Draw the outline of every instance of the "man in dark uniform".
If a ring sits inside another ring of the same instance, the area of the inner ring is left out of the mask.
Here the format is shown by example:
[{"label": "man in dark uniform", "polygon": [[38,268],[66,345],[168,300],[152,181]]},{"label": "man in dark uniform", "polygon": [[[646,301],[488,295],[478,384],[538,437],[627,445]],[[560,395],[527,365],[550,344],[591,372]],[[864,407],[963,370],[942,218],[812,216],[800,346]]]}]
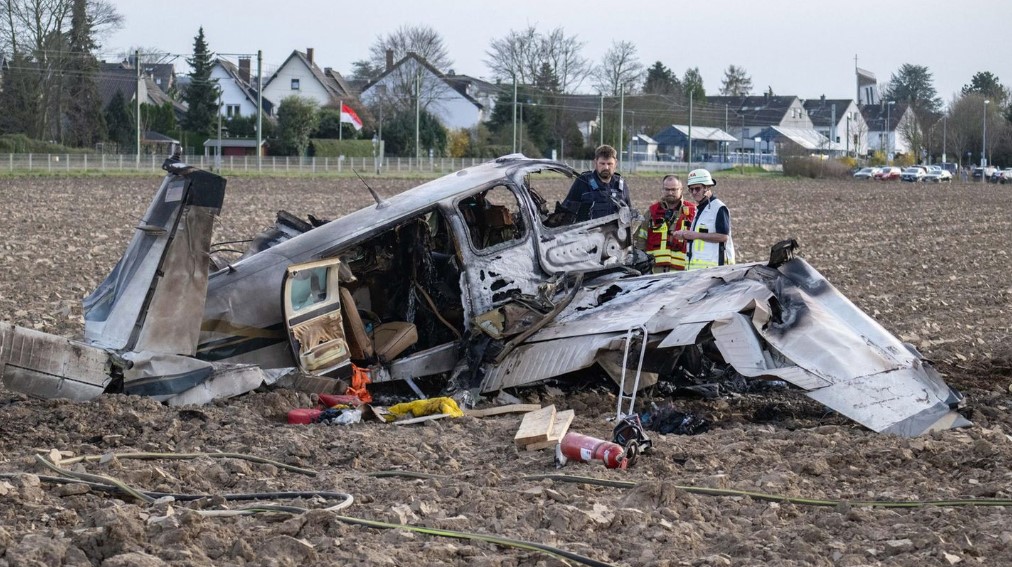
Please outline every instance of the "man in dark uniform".
[{"label": "man in dark uniform", "polygon": [[619,210],[618,201],[631,207],[631,201],[628,189],[623,179],[615,170],[617,163],[617,154],[615,149],[608,145],[601,145],[595,151],[594,170],[581,173],[573,183],[560,207],[576,216],[576,221],[579,222],[614,214]]}]

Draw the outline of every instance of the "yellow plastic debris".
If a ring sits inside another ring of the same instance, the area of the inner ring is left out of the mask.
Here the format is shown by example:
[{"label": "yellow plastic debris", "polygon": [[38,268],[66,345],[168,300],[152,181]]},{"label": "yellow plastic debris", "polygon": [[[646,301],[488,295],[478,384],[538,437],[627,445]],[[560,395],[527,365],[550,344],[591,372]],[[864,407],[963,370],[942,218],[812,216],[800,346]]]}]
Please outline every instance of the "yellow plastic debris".
[{"label": "yellow plastic debris", "polygon": [[452,398],[446,397],[435,398],[419,400],[397,404],[389,407],[388,411],[392,414],[399,416],[410,413],[415,417],[420,417],[428,415],[444,413],[452,417],[463,417],[464,413],[459,408],[457,404]]}]

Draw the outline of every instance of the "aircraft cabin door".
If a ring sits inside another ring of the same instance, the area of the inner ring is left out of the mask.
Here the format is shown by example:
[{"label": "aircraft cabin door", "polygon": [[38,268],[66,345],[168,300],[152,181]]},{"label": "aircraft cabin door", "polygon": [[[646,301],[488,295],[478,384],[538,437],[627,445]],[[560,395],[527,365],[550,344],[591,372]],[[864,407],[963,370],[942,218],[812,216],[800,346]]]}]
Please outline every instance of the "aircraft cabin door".
[{"label": "aircraft cabin door", "polygon": [[340,370],[348,371],[350,356],[344,329],[339,290],[339,275],[340,259],[332,258],[313,262],[289,266],[284,275],[282,289],[282,300],[284,317],[294,360],[300,369],[306,374],[321,375],[333,374]]}]

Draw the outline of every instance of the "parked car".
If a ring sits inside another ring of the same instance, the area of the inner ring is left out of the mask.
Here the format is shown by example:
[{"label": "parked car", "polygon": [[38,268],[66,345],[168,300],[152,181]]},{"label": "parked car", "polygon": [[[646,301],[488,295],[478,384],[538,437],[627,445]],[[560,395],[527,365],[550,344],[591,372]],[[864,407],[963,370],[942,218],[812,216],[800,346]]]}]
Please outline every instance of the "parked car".
[{"label": "parked car", "polygon": [[926,174],[925,168],[921,166],[910,166],[902,171],[901,176],[901,181],[916,182],[921,181]]},{"label": "parked car", "polygon": [[1003,170],[999,168],[995,168],[994,170],[988,178],[988,182],[995,183],[999,183],[1003,175]]},{"label": "parked car", "polygon": [[922,179],[925,182],[951,182],[952,178],[952,173],[940,166],[928,166],[926,173]]},{"label": "parked car", "polygon": [[1001,171],[1001,176],[998,181],[1002,184],[1012,183],[1012,166]]},{"label": "parked car", "polygon": [[881,169],[877,167],[864,167],[859,170],[853,174],[853,178],[860,180],[868,180],[874,178],[875,174]]},{"label": "parked car", "polygon": [[882,168],[876,173],[874,174],[873,178],[877,180],[896,180],[900,179],[902,173],[899,167],[886,166]]},{"label": "parked car", "polygon": [[991,166],[983,167],[977,166],[972,169],[972,179],[979,182],[982,178],[985,180],[990,181],[991,177],[997,168]]}]

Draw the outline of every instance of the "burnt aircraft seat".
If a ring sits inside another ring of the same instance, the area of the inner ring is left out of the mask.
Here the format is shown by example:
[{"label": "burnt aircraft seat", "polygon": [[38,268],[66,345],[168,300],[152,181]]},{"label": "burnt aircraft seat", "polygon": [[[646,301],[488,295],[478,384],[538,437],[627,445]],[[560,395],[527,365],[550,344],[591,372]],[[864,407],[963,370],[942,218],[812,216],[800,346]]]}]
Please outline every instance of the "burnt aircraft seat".
[{"label": "burnt aircraft seat", "polygon": [[382,363],[388,363],[417,342],[418,338],[416,326],[408,322],[387,322],[374,326],[371,335],[362,320],[351,292],[345,287],[341,287],[340,291],[345,331],[350,353],[352,359],[363,360],[377,359]]}]

